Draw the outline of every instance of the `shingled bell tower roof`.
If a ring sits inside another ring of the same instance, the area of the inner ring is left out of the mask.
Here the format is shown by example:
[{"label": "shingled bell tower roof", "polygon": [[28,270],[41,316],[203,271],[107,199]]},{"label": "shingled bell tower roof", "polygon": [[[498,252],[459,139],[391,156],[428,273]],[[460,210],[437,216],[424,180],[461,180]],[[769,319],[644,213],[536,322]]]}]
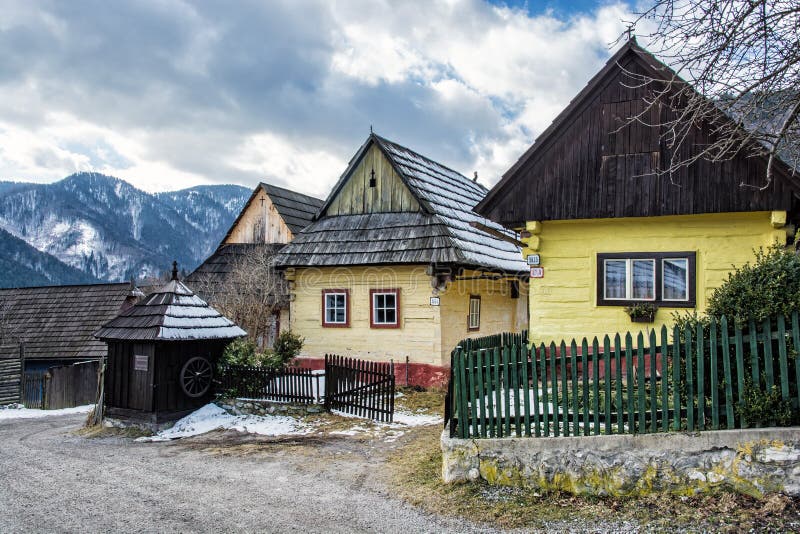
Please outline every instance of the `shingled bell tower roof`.
[{"label": "shingled bell tower roof", "polygon": [[182,341],[230,339],[246,336],[246,332],[209,305],[178,280],[176,263],[173,263],[173,275],[169,282],[145,298],[104,325],[94,333],[94,337],[108,341]]}]

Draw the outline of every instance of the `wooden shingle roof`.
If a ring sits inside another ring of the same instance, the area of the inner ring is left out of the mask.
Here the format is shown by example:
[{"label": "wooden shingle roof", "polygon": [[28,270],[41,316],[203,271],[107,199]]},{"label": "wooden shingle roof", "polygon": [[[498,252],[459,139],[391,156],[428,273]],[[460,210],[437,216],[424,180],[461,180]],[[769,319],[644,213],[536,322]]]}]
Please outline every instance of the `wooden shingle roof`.
[{"label": "wooden shingle roof", "polygon": [[315,215],[324,201],[316,198],[283,188],[262,182],[256,187],[223,239],[221,243],[225,243],[239,223],[242,217],[258,194],[261,189],[267,194],[281,217],[292,233],[296,234],[311,223]]},{"label": "wooden shingle roof", "polygon": [[215,310],[177,279],[177,267],[174,267],[172,280],[133,306],[106,323],[94,333],[95,337],[107,341],[169,341],[231,339],[245,336],[246,332]]},{"label": "wooden shingle roof", "polygon": [[[359,150],[320,210],[318,220],[296,235],[294,240],[280,251],[277,260],[278,267],[313,266],[440,263],[510,273],[521,273],[527,270],[519,249],[513,242],[517,235],[474,212],[472,208],[484,197],[488,190],[480,184],[451,169],[398,144],[372,133]],[[377,145],[421,206],[420,211],[409,211],[328,216],[326,211],[372,144]],[[488,228],[492,234],[478,228]]]},{"label": "wooden shingle roof", "polygon": [[106,355],[106,345],[94,338],[92,334],[99,326],[115,316],[123,309],[133,304],[143,294],[128,283],[78,285],[0,289],[0,347],[18,352],[19,342],[23,342],[25,359],[56,359],[77,360],[96,359]]}]

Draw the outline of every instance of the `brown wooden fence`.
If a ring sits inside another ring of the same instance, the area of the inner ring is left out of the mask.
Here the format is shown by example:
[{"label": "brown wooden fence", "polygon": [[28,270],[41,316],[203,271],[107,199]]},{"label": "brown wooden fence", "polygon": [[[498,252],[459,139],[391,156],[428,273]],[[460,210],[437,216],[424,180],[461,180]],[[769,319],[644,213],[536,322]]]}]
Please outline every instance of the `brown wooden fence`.
[{"label": "brown wooden fence", "polygon": [[60,409],[92,404],[96,402],[99,363],[95,361],[88,361],[74,364],[52,367],[43,372],[30,372],[24,373],[21,387],[21,401],[26,408],[39,409]]},{"label": "brown wooden fence", "polygon": [[357,416],[392,423],[394,410],[395,379],[393,363],[367,361],[335,355],[325,355],[325,406],[327,410],[336,410]]}]

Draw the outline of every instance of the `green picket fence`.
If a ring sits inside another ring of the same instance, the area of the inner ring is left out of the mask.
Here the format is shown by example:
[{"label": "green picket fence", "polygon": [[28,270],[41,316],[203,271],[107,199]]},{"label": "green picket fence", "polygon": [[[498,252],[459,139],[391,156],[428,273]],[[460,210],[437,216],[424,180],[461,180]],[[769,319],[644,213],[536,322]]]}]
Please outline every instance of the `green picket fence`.
[{"label": "green picket fence", "polygon": [[526,334],[492,336],[496,343],[464,341],[453,351],[446,414],[451,436],[465,438],[517,436],[564,436],[709,430],[797,424],[800,420],[800,367],[797,363],[800,335],[797,311],[790,316],[734,327],[724,318],[710,323],[709,327],[663,328],[645,335],[617,334],[599,339],[543,344],[529,348]]}]

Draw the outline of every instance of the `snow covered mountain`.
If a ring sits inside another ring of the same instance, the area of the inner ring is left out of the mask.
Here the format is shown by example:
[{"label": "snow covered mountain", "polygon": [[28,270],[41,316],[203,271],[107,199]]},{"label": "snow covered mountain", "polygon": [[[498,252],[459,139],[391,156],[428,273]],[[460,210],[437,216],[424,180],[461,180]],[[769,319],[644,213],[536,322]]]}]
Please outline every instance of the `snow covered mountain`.
[{"label": "snow covered mountain", "polygon": [[[213,251],[251,193],[249,189],[235,185],[201,186],[174,192],[155,194],[146,193],[119,179],[96,173],[80,173],[51,184],[15,184],[0,181],[0,227],[18,239],[95,279],[113,281],[154,276],[169,268],[174,258],[184,270],[191,271]],[[0,272],[0,286],[11,275]]]}]

